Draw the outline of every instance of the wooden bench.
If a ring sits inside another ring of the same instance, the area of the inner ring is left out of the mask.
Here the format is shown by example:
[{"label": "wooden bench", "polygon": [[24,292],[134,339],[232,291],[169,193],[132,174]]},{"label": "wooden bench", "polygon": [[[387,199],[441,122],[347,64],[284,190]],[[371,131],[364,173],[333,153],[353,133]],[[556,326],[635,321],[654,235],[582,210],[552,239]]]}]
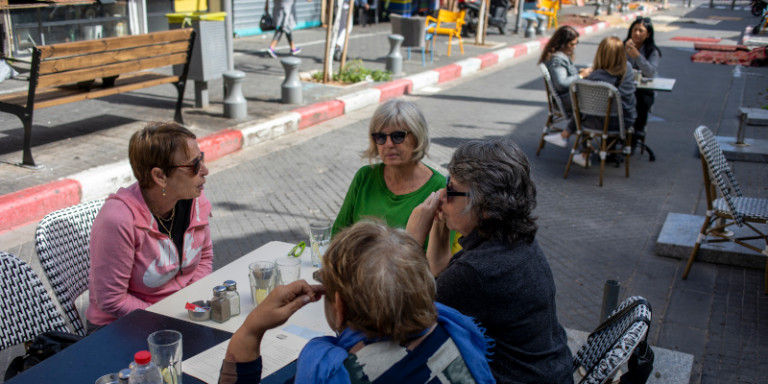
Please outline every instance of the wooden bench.
[{"label": "wooden bench", "polygon": [[[181,109],[190,59],[194,44],[195,34],[194,29],[188,28],[137,35],[56,44],[34,47],[29,76],[29,90],[0,96],[0,112],[12,113],[20,118],[24,127],[23,160],[21,165],[33,168],[39,168],[34,162],[31,152],[31,136],[34,110],[128,92],[163,84],[174,84],[178,92],[174,120],[183,124]],[[172,65],[183,65],[180,75],[172,75],[148,71]]]}]

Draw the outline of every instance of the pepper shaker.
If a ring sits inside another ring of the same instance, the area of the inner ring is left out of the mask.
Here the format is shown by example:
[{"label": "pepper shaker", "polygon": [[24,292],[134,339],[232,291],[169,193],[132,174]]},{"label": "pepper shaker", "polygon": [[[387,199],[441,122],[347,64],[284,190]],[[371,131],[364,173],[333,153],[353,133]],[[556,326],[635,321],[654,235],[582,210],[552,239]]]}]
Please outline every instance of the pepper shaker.
[{"label": "pepper shaker", "polygon": [[230,304],[229,300],[227,296],[227,288],[224,286],[216,286],[213,290],[213,297],[211,301],[211,319],[217,322],[222,323],[226,321],[231,317]]}]

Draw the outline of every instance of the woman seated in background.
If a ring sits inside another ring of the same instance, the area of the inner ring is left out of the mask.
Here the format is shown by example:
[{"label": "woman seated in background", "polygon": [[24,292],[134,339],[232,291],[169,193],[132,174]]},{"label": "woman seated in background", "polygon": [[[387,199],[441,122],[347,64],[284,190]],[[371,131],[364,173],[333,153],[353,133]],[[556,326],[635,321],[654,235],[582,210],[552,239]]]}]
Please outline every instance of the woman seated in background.
[{"label": "woman seated in background", "polygon": [[555,90],[562,103],[568,118],[571,118],[572,110],[569,88],[571,84],[574,80],[588,76],[592,70],[591,68],[584,68],[580,70],[573,64],[576,46],[579,41],[579,34],[572,26],[563,26],[557,29],[549,40],[543,50],[540,58],[538,64],[544,63],[548,70]]},{"label": "woman seated in background", "polygon": [[401,99],[393,99],[384,103],[377,108],[372,117],[369,126],[369,148],[361,155],[371,163],[378,158],[380,163],[363,166],[355,174],[333,226],[332,233],[334,234],[366,217],[381,218],[392,228],[404,228],[413,209],[418,205],[431,193],[444,187],[445,177],[421,161],[427,153],[430,141],[426,120],[415,104]]},{"label": "woman seated in background", "polygon": [[211,273],[213,260],[212,244],[208,220],[212,207],[202,191],[208,170],[193,133],[181,125],[172,123],[150,123],[143,129],[133,134],[129,143],[129,160],[137,182],[110,195],[96,217],[91,232],[89,285],[90,303],[86,312],[87,328],[89,333],[136,309],[143,309]]},{"label": "woman seated in background", "polygon": [[[606,82],[616,87],[621,97],[623,120],[625,129],[632,127],[637,115],[635,94],[636,88],[633,81],[633,73],[627,61],[623,43],[618,37],[612,36],[603,39],[599,45],[594,60],[593,72],[585,79],[589,80]],[[576,132],[576,124],[572,119],[566,129],[561,132],[545,136],[546,141],[563,147],[567,146],[567,140],[570,135]],[[601,127],[604,121],[603,117],[591,116],[582,119],[582,124],[591,127]],[[573,156],[573,162],[583,167],[587,167],[588,153],[582,152],[581,156]],[[609,123],[609,130],[616,131],[620,128],[617,118],[612,117]]]},{"label": "woman seated in background", "polygon": [[[550,267],[535,238],[537,226],[532,213],[536,205],[536,189],[530,175],[530,165],[524,153],[509,138],[469,142],[456,149],[448,166],[449,178],[446,188],[431,195],[414,212],[408,223],[408,232],[414,234],[417,241],[431,235],[427,256],[432,274],[436,277],[437,289],[436,300],[476,320],[494,342],[490,366],[498,383],[572,383],[572,356],[568,347],[565,329],[558,323],[555,299],[555,285]],[[463,249],[451,258],[448,238],[449,229],[463,234],[459,241]]]},{"label": "woman seated in background", "polygon": [[[661,55],[660,49],[656,46],[654,38],[654,29],[650,18],[639,16],[630,26],[627,37],[624,42],[626,50],[627,57],[632,68],[642,72],[642,78],[652,78],[656,76],[658,66]],[[634,127],[632,147],[636,147],[637,139],[645,135],[645,130],[649,112],[655,100],[655,93],[651,90],[647,90],[637,89],[635,93],[637,105],[637,117],[634,123]]]},{"label": "woman seated in background", "polygon": [[390,228],[382,224],[362,221],[344,230],[334,237],[323,259],[322,276],[323,286],[310,286],[303,280],[284,286],[279,286],[249,314],[242,326],[235,332],[229,344],[221,370],[220,383],[260,383],[262,366],[260,344],[265,332],[282,324],[306,303],[319,300],[324,293],[326,320],[337,335],[314,338],[307,343],[299,355],[295,383],[433,383],[436,379],[443,383],[494,383],[486,356],[487,340],[473,321],[455,310],[435,302],[435,281],[431,274],[420,243],[404,231]]}]

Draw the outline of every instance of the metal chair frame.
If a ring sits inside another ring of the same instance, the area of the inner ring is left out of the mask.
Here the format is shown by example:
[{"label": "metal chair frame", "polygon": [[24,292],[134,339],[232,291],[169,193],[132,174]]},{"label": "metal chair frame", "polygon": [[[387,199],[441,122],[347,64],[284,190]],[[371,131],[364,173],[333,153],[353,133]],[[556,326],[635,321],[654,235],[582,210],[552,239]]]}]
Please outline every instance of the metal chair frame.
[{"label": "metal chair frame", "polygon": [[[437,18],[430,16],[426,17],[425,25],[428,34],[438,35],[439,34],[448,35],[449,37],[447,56],[451,56],[451,48],[453,36],[457,38],[459,42],[460,50],[462,55],[464,54],[463,45],[463,41],[461,35],[461,28],[465,21],[466,10],[462,10],[458,12],[454,12],[443,9],[440,9]],[[432,50],[434,51],[436,36],[432,40]],[[435,26],[430,26],[430,23],[435,23]],[[450,24],[446,28],[445,24]]]},{"label": "metal chair frame", "polygon": [[[620,93],[613,85],[605,82],[578,79],[570,85],[570,93],[573,111],[573,116],[577,129],[576,134],[577,138],[571,150],[564,175],[566,179],[570,169],[574,155],[578,153],[580,145],[588,148],[590,153],[598,153],[601,159],[599,185],[603,185],[606,158],[608,153],[624,155],[625,169],[625,175],[629,178],[629,169],[631,150],[631,142],[632,128],[625,128],[623,118]],[[584,117],[595,116],[603,119],[602,127],[590,127],[584,125]],[[619,127],[618,131],[610,131],[609,127],[611,118],[617,118]],[[624,145],[621,149],[611,150],[618,144]]]},{"label": "metal chair frame", "polygon": [[35,244],[36,252],[56,296],[72,326],[73,332],[84,336],[86,331],[75,304],[77,297],[88,289],[89,281],[90,255],[89,251],[91,228],[97,214],[104,202],[103,200],[95,200],[56,211],[45,216],[37,226],[35,237]]},{"label": "metal chair frame", "polygon": [[562,122],[567,122],[569,118],[560,98],[557,93],[552,82],[548,69],[544,63],[540,63],[539,68],[544,79],[548,105],[548,115],[537,149],[536,154],[538,157],[546,142],[544,139],[545,135],[555,132],[562,132],[565,128],[556,127],[555,124]]},{"label": "metal chair frame", "polygon": [[0,287],[2,291],[2,307],[0,311],[2,315],[2,322],[0,322],[0,350],[34,339],[36,335],[48,331],[68,332],[68,329],[60,313],[37,275],[29,265],[15,256],[4,252],[0,252]]},{"label": "metal chair frame", "polygon": [[[713,243],[732,242],[747,248],[768,257],[768,234],[755,226],[755,224],[768,224],[768,199],[744,197],[741,188],[732,171],[713,133],[705,126],[700,126],[693,132],[701,155],[704,184],[707,202],[707,210],[705,218],[683,274],[683,279],[687,279],[690,270],[700,248],[703,243]],[[753,234],[737,237],[728,228],[734,225],[741,227],[745,226],[752,230]],[[764,239],[766,246],[762,249],[746,241]],[[765,269],[765,292],[768,293],[768,258]]]}]

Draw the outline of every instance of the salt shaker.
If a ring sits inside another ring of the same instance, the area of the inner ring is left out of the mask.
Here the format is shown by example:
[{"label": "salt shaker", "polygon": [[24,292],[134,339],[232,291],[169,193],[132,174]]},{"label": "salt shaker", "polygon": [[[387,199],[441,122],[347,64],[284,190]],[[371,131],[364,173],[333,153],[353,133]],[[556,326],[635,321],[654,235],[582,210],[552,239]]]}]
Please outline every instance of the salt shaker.
[{"label": "salt shaker", "polygon": [[240,315],[240,297],[237,291],[237,286],[235,280],[227,280],[223,283],[227,290],[227,295],[230,302],[230,313],[232,317]]},{"label": "salt shaker", "polygon": [[217,322],[222,323],[228,320],[231,316],[230,306],[230,302],[227,296],[227,288],[224,286],[216,286],[213,290],[213,297],[211,301],[211,319]]}]

